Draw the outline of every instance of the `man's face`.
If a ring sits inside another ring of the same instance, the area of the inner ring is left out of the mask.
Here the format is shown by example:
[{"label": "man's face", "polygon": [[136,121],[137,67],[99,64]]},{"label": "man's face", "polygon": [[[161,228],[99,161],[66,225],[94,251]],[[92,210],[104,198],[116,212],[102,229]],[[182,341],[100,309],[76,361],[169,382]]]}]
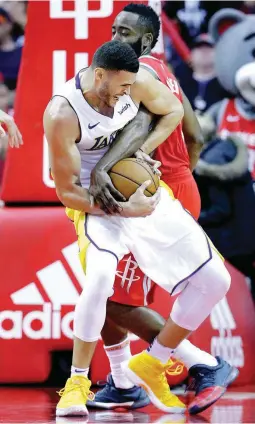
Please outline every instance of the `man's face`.
[{"label": "man's face", "polygon": [[143,47],[142,42],[143,33],[141,28],[138,24],[139,15],[129,12],[121,11],[117,16],[112,26],[112,40],[118,40],[129,44],[133,48],[136,53],[138,57],[142,54]]},{"label": "man's face", "polygon": [[136,74],[126,71],[110,71],[100,68],[95,68],[95,85],[96,93],[100,99],[110,107],[114,107],[120,97],[126,94],[130,94],[130,88],[134,83],[136,79]]}]

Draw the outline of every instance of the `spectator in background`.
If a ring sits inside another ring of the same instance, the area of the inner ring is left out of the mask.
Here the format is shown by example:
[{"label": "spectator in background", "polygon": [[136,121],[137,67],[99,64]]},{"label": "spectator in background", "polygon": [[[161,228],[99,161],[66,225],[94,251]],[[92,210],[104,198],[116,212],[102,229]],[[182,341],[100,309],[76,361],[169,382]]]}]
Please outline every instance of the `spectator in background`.
[{"label": "spectator in background", "polygon": [[27,21],[27,1],[5,1],[7,0],[0,2],[0,7],[4,8],[8,13],[11,18],[13,24],[12,31],[12,37],[16,43],[17,46],[23,46],[24,42],[24,34],[25,28]]},{"label": "spectator in background", "polygon": [[8,113],[9,109],[9,90],[8,88],[4,83],[2,75],[0,73],[0,110],[4,111],[4,112]]},{"label": "spectator in background", "polygon": [[247,1],[242,2],[244,3],[241,9],[241,11],[247,14],[254,14],[255,12],[255,1],[249,0]]},{"label": "spectator in background", "polygon": [[4,82],[4,79],[2,74],[0,74],[0,110],[2,110],[12,116],[13,115],[12,100],[13,100],[12,93],[8,88]]},{"label": "spectator in background", "polygon": [[205,112],[211,105],[227,96],[226,91],[221,86],[216,78],[214,64],[214,45],[212,39],[206,34],[202,34],[196,38],[193,43],[191,53],[192,64],[193,70],[183,63],[175,68],[175,74],[178,79],[183,90],[192,105],[193,109],[203,112]]},{"label": "spectator in background", "polygon": [[[4,168],[4,164],[8,143],[8,136],[2,131],[1,124],[0,127],[0,186],[2,180]],[[2,82],[0,82],[0,110],[7,113],[9,109],[9,91],[7,86]]]},{"label": "spectator in background", "polygon": [[[8,96],[4,90],[3,91],[4,84],[0,84],[0,184],[1,186],[2,175],[3,177],[4,163],[8,144],[9,142],[10,147],[14,147],[19,148],[23,143],[22,136],[12,117],[3,110],[1,108],[8,109]],[[2,97],[1,94],[1,89],[2,91]],[[3,128],[2,123],[4,126]]]},{"label": "spectator in background", "polygon": [[195,171],[195,177],[201,197],[201,211],[199,222],[215,245],[227,260],[240,271],[251,279],[251,289],[253,298],[255,301],[255,269],[254,265],[255,259],[255,198],[253,189],[251,176],[248,170],[248,159],[247,148],[239,138],[232,136],[225,141],[215,136],[214,131],[215,126],[208,116],[204,117],[198,117],[206,140],[206,142]]},{"label": "spectator in background", "polygon": [[10,90],[14,90],[16,87],[18,75],[22,52],[22,46],[16,44],[16,43],[12,37],[13,23],[10,15],[4,8],[0,7],[0,71],[4,77],[4,81]]},{"label": "spectator in background", "polygon": [[2,161],[5,156],[6,151],[8,143],[9,142],[10,147],[18,147],[23,144],[22,137],[12,117],[12,111],[9,107],[9,90],[7,86],[3,82],[2,78],[0,73],[0,157]]},{"label": "spectator in background", "polygon": [[234,8],[239,9],[243,6],[243,1],[235,1],[230,3],[229,1],[207,1],[190,0],[186,1],[165,1],[163,8],[164,11],[169,18],[175,22],[183,39],[189,47],[191,46],[195,38],[202,33],[208,33],[208,22],[215,12],[223,8]]}]

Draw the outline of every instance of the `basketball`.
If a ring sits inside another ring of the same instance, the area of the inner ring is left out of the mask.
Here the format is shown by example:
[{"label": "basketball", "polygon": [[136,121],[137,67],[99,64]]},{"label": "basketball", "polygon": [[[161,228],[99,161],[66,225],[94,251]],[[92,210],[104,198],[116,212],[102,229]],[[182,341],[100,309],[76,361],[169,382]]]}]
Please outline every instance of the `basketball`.
[{"label": "basketball", "polygon": [[110,177],[115,188],[128,200],[131,195],[146,181],[150,180],[151,184],[145,189],[144,193],[148,198],[154,195],[159,186],[159,177],[154,172],[152,167],[146,162],[139,159],[133,158],[127,158],[116,163],[109,172]]}]

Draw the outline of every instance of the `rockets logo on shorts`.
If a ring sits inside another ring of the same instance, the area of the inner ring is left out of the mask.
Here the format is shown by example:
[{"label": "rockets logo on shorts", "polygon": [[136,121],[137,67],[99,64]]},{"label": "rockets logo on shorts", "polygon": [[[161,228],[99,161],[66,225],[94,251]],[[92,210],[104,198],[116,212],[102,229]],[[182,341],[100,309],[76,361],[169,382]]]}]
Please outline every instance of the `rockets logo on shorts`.
[{"label": "rockets logo on shorts", "polygon": [[121,282],[120,284],[122,288],[125,287],[127,292],[129,293],[130,289],[130,288],[134,282],[140,279],[140,278],[137,274],[136,276],[136,271],[138,267],[138,265],[135,261],[131,259],[130,255],[126,261],[126,265],[123,272],[119,271],[116,272],[116,275],[121,278]]}]

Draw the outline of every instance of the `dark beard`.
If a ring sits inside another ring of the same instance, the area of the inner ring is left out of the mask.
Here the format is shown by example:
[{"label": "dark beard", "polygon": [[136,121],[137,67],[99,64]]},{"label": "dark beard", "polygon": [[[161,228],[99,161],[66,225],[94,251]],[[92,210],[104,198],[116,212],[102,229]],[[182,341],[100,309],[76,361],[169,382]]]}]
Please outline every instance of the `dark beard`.
[{"label": "dark beard", "polygon": [[140,57],[142,53],[142,42],[141,38],[139,39],[134,43],[129,43],[129,44],[133,49],[135,52],[138,58],[139,57]]}]

